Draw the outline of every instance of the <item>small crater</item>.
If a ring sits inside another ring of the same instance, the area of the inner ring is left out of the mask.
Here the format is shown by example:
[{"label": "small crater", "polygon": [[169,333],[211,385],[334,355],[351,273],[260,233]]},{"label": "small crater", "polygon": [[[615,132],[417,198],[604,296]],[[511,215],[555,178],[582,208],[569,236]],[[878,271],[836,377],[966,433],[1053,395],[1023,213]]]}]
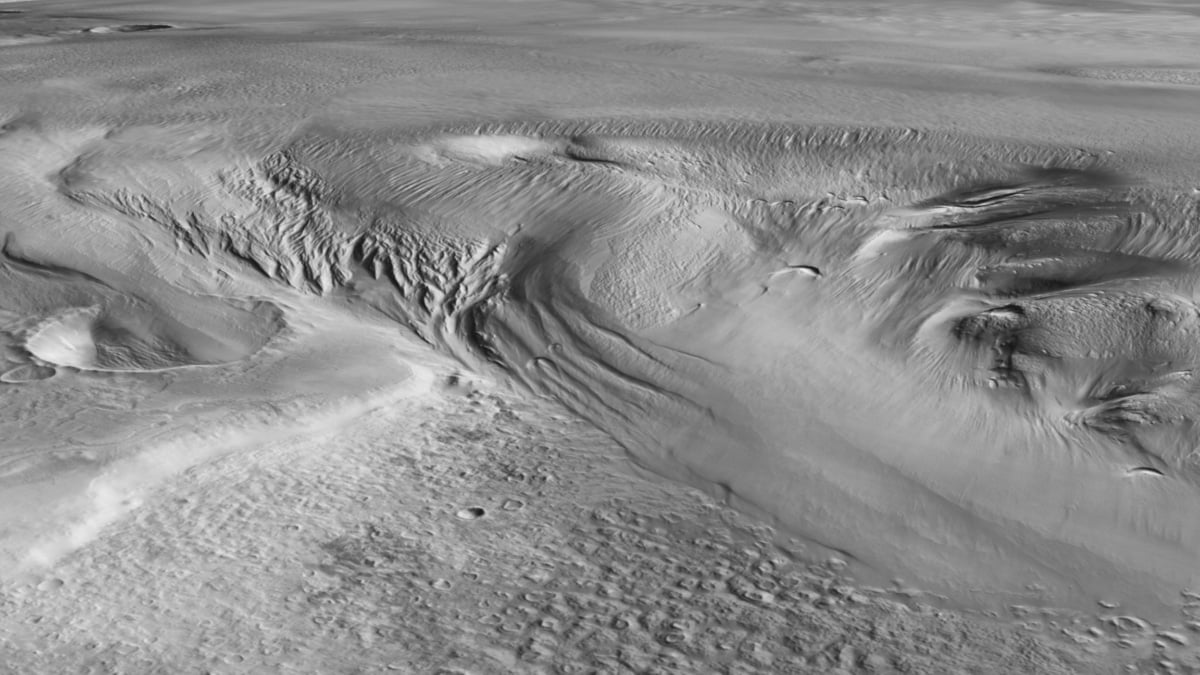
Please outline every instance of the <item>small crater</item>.
[{"label": "small crater", "polygon": [[47,578],[39,583],[37,587],[39,591],[56,591],[64,585],[64,581],[59,578]]},{"label": "small crater", "polygon": [[800,274],[812,277],[822,277],[822,272],[818,267],[809,265],[789,265],[788,269]]},{"label": "small crater", "polygon": [[431,587],[438,590],[449,590],[452,586],[451,582],[443,578],[439,578],[431,582]]},{"label": "small crater", "polygon": [[769,277],[775,278],[787,275],[793,275],[808,278],[820,278],[822,274],[819,268],[809,265],[787,265],[786,267],[777,270],[771,273]]},{"label": "small crater", "polygon": [[84,33],[102,34],[113,33],[123,33],[142,32],[164,30],[174,28],[174,26],[167,24],[128,24],[130,25],[105,26],[83,29]]},{"label": "small crater", "polygon": [[524,508],[525,504],[522,500],[516,499],[508,499],[502,504],[501,508],[506,511],[516,511]]},{"label": "small crater", "polygon": [[660,636],[659,641],[667,645],[673,645],[681,643],[686,640],[686,635],[678,632],[669,632]]},{"label": "small crater", "polygon": [[460,510],[455,514],[459,519],[468,520],[475,520],[481,518],[486,515],[485,509],[478,507],[468,507]]}]

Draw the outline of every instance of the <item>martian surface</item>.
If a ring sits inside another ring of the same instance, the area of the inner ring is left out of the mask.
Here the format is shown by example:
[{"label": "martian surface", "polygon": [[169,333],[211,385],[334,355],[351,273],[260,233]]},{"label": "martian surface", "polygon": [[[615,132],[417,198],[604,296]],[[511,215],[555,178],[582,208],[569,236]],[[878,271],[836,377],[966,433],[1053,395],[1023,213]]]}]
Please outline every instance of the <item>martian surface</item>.
[{"label": "martian surface", "polygon": [[971,673],[1200,673],[1200,6],[1189,0],[204,0],[35,0],[0,3],[0,672],[18,674]]}]

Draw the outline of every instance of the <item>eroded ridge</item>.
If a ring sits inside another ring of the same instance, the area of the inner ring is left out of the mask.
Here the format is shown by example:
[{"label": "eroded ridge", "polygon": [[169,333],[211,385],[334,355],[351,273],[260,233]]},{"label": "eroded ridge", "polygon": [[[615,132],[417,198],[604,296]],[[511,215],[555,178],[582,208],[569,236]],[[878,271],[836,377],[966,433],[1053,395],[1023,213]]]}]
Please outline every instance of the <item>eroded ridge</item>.
[{"label": "eroded ridge", "polygon": [[[859,129],[681,122],[592,121],[502,124],[361,136],[314,127],[264,153],[248,153],[211,138],[159,151],[137,128],[110,133],[84,148],[56,174],[56,193],[91,213],[104,214],[231,274],[261,275],[307,294],[381,313],[473,368],[485,369],[563,403],[616,437],[642,465],[693,483],[876,569],[898,571],[957,595],[1069,601],[1113,583],[1130,596],[1172,597],[1193,580],[1200,533],[1186,515],[1198,504],[1193,471],[1196,341],[1194,199],[1132,182],[1102,153],[897,129]],[[1152,495],[1144,477],[1167,486]],[[1117,569],[1153,572],[1136,580]],[[1130,540],[1156,551],[1138,554]]]},{"label": "eroded ridge", "polygon": [[[861,273],[903,287],[903,300],[894,302],[897,314],[923,301],[918,298],[940,292],[913,333],[913,345],[936,364],[941,377],[1019,393],[1053,424],[1080,427],[1110,436],[1160,473],[1172,471],[1193,481],[1191,421],[1197,412],[1193,374],[1200,355],[1196,348],[1200,315],[1192,293],[1196,267],[1177,238],[1149,238],[1148,230],[1181,231],[1194,215],[1194,207],[1179,208],[1144,187],[1132,188],[1108,173],[1087,170],[1039,169],[1015,174],[1009,183],[969,186],[889,213],[879,221],[884,227],[857,252]],[[905,267],[932,270],[924,283],[914,283],[894,272]],[[907,329],[902,318],[881,329],[895,333]]]}]

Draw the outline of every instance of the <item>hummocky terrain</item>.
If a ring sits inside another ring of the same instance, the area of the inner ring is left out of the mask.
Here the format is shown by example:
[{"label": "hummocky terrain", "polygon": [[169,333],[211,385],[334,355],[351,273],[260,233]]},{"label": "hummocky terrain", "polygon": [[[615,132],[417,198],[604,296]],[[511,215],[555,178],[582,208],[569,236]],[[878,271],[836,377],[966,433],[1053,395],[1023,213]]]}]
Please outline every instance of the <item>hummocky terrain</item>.
[{"label": "hummocky terrain", "polygon": [[45,2],[8,2],[0,12],[0,561],[0,666],[13,672],[177,673],[846,672],[1194,672],[1200,659],[1200,236],[1199,15],[1188,3],[684,2]]}]

